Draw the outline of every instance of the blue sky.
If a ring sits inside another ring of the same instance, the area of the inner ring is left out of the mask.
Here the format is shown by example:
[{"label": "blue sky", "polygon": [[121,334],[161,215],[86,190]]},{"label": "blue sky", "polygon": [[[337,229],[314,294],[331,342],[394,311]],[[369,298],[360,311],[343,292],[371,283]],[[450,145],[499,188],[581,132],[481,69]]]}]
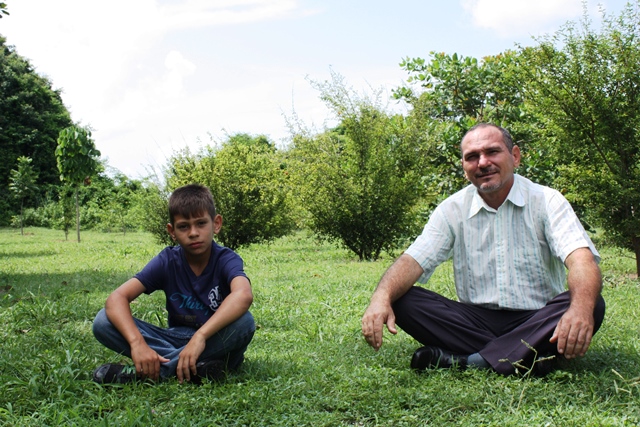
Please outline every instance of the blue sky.
[{"label": "blue sky", "polygon": [[[111,166],[134,178],[146,175],[150,167],[160,167],[173,152],[189,145],[193,150],[237,132],[269,135],[276,143],[285,143],[289,134],[285,119],[294,111],[307,126],[321,128],[331,117],[307,79],[322,81],[330,78],[330,69],[342,75],[357,91],[370,93],[372,88],[383,88],[387,93],[404,82],[406,75],[397,64],[405,57],[428,57],[431,50],[477,57],[496,54],[517,45],[534,45],[532,37],[554,32],[567,20],[578,20],[582,13],[582,0],[392,0],[325,0],[114,0],[107,2],[80,0],[6,0],[11,15],[0,20],[0,32],[21,56],[28,58],[39,73],[48,76],[71,112],[74,121],[93,127],[96,145]],[[601,4],[609,14],[618,15],[626,2],[621,0],[587,1],[588,12],[596,17]]]}]

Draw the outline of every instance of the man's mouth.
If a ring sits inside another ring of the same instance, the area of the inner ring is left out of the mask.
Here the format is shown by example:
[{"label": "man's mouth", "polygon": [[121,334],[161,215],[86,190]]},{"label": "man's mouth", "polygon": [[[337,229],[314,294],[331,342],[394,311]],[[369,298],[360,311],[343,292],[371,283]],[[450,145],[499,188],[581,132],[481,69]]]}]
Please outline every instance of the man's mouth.
[{"label": "man's mouth", "polygon": [[492,170],[490,171],[484,172],[478,175],[476,175],[476,177],[481,179],[482,178],[488,177],[496,174],[498,172],[494,170]]}]

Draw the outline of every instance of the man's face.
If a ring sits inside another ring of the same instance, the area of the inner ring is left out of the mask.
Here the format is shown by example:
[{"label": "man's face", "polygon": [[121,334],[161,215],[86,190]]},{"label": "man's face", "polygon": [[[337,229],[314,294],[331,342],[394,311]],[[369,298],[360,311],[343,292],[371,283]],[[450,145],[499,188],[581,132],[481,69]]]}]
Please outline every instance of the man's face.
[{"label": "man's face", "polygon": [[463,169],[466,177],[478,190],[480,194],[486,201],[488,196],[493,200],[499,200],[500,205],[506,198],[512,186],[515,167],[519,166],[520,158],[520,150],[515,145],[510,153],[503,140],[502,132],[493,127],[485,127],[477,129],[471,133],[466,135],[461,144]]}]

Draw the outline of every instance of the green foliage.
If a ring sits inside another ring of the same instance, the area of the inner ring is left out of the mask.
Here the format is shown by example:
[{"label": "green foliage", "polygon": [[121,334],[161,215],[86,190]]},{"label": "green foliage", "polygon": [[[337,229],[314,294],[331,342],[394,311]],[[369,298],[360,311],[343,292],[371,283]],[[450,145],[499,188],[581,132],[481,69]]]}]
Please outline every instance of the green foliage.
[{"label": "green foliage", "polygon": [[[637,281],[626,277],[635,268],[629,252],[600,247],[608,314],[585,357],[567,363],[563,369],[545,378],[502,377],[492,373],[471,369],[464,372],[436,370],[420,375],[408,369],[411,354],[420,345],[401,330],[397,335],[385,334],[383,347],[376,353],[362,339],[359,321],[377,280],[392,261],[388,256],[376,262],[361,263],[349,252],[316,241],[301,233],[278,239],[270,245],[253,245],[241,251],[255,296],[251,311],[259,325],[241,370],[219,383],[206,383],[199,387],[174,381],[101,387],[90,380],[92,370],[102,363],[128,361],[96,342],[90,324],[110,292],[137,272],[161,249],[148,233],[109,234],[85,231],[83,245],[62,241],[56,231],[32,228],[27,239],[12,229],[0,229],[0,336],[3,345],[0,360],[0,426],[285,426],[399,426],[631,426],[640,424],[639,339],[637,320],[640,303]],[[141,295],[131,307],[135,316],[160,325],[167,319],[162,294]],[[445,264],[435,271],[429,286],[445,295],[454,295],[452,264]]]},{"label": "green foliage", "polygon": [[58,139],[58,144],[55,151],[57,161],[57,165],[60,172],[60,180],[75,187],[76,220],[77,240],[80,243],[80,213],[78,195],[78,189],[81,184],[89,185],[91,182],[91,176],[97,172],[100,166],[99,160],[100,152],[95,148],[95,144],[91,138],[91,132],[89,128],[74,125],[66,128],[60,131]]},{"label": "green foliage", "polygon": [[7,4],[4,2],[0,2],[0,18],[2,18],[4,14],[5,15],[10,15],[8,11],[7,10]]},{"label": "green foliage", "polygon": [[422,184],[418,171],[421,157],[420,148],[402,116],[391,116],[374,101],[359,97],[346,87],[340,75],[334,74],[332,82],[314,83],[323,99],[340,121],[340,126],[315,135],[299,129],[294,136],[291,153],[292,167],[295,172],[296,186],[300,203],[309,212],[311,219],[309,226],[320,238],[338,242],[356,254],[362,260],[376,260],[383,250],[390,251],[402,244],[408,236],[415,235],[416,214],[414,207],[423,194]]},{"label": "green foliage", "polygon": [[60,131],[58,139],[58,144],[55,151],[56,158],[61,181],[75,185],[79,185],[86,182],[98,171],[100,153],[96,148],[91,136],[91,132],[87,127],[71,126]]},{"label": "green foliage", "polygon": [[395,89],[394,96],[411,104],[411,121],[424,135],[424,145],[428,149],[425,168],[425,180],[429,186],[429,192],[437,196],[435,200],[440,200],[467,185],[460,163],[459,145],[466,131],[478,122],[489,122],[508,128],[516,144],[520,146],[523,154],[523,168],[519,172],[538,182],[548,184],[552,175],[553,164],[544,154],[543,149],[538,146],[530,146],[533,128],[531,118],[524,106],[523,90],[516,78],[516,52],[508,51],[498,55],[485,57],[481,60],[460,55],[431,52],[430,62],[420,58],[406,59],[400,64],[408,73],[408,85]]},{"label": "green foliage", "polygon": [[171,246],[175,244],[168,233],[166,226],[169,221],[168,206],[169,193],[165,188],[156,181],[148,180],[143,187],[136,192],[133,197],[134,203],[132,209],[132,214],[136,216],[142,229],[151,233],[157,243],[167,246]]},{"label": "green foliage", "polygon": [[32,159],[24,156],[22,156],[17,159],[18,165],[18,169],[13,169],[10,171],[11,177],[9,188],[20,201],[20,224],[21,234],[23,234],[23,218],[24,199],[31,193],[38,189],[35,183],[37,179],[37,174],[31,165]]},{"label": "green foliage", "polygon": [[217,209],[224,219],[224,225],[218,237],[225,246],[235,249],[255,243],[267,242],[287,234],[294,228],[295,224],[292,217],[288,184],[288,174],[280,154],[269,140],[264,136],[253,137],[246,134],[231,135],[219,148],[208,146],[195,156],[188,149],[175,154],[168,162],[166,180],[168,188],[172,189],[191,183],[198,183],[208,186],[213,194]]},{"label": "green foliage", "polygon": [[[10,177],[10,171],[14,166],[12,160],[22,156],[31,157],[33,169],[39,175],[36,184],[40,188],[24,201],[28,206],[46,197],[46,193],[51,185],[59,185],[59,173],[56,166],[55,151],[59,131],[71,124],[70,116],[61,99],[59,91],[53,89],[49,80],[38,75],[28,61],[16,53],[13,47],[7,45],[4,37],[0,36],[0,160],[0,187],[7,188]],[[12,213],[19,211],[19,205],[9,192],[0,192],[0,211],[6,213],[0,217],[0,225],[7,225]]]},{"label": "green foliage", "polygon": [[640,1],[636,0],[627,5],[619,17],[615,18],[603,15],[601,29],[597,31],[592,28],[586,13],[579,26],[571,22],[553,35],[541,39],[538,46],[521,50],[523,81],[527,91],[527,97],[539,120],[552,138],[552,156],[559,165],[560,176],[557,183],[565,192],[570,201],[586,207],[591,221],[605,229],[613,241],[636,252],[638,273],[640,270],[640,153],[640,75],[637,70],[640,63]]}]

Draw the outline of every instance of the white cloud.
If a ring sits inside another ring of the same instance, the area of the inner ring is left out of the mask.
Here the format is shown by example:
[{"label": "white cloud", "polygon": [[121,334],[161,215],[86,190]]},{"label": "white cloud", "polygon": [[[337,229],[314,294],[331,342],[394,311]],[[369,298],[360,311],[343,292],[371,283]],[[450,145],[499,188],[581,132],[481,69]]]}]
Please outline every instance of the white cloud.
[{"label": "white cloud", "polygon": [[529,35],[538,35],[552,28],[556,28],[558,23],[573,19],[580,15],[582,11],[582,0],[461,0],[462,7],[472,16],[474,25],[483,28],[493,30],[502,36]]},{"label": "white cloud", "polygon": [[191,62],[184,58],[180,52],[174,50],[169,53],[165,59],[165,66],[168,71],[163,77],[162,92],[169,97],[177,97],[183,93],[183,82],[184,78],[194,73],[196,66]]},{"label": "white cloud", "polygon": [[289,15],[298,9],[298,0],[219,0],[215,1],[199,0],[189,0],[181,3],[161,7],[160,11],[166,25],[176,28],[192,27],[197,26],[230,25],[275,19]]}]

